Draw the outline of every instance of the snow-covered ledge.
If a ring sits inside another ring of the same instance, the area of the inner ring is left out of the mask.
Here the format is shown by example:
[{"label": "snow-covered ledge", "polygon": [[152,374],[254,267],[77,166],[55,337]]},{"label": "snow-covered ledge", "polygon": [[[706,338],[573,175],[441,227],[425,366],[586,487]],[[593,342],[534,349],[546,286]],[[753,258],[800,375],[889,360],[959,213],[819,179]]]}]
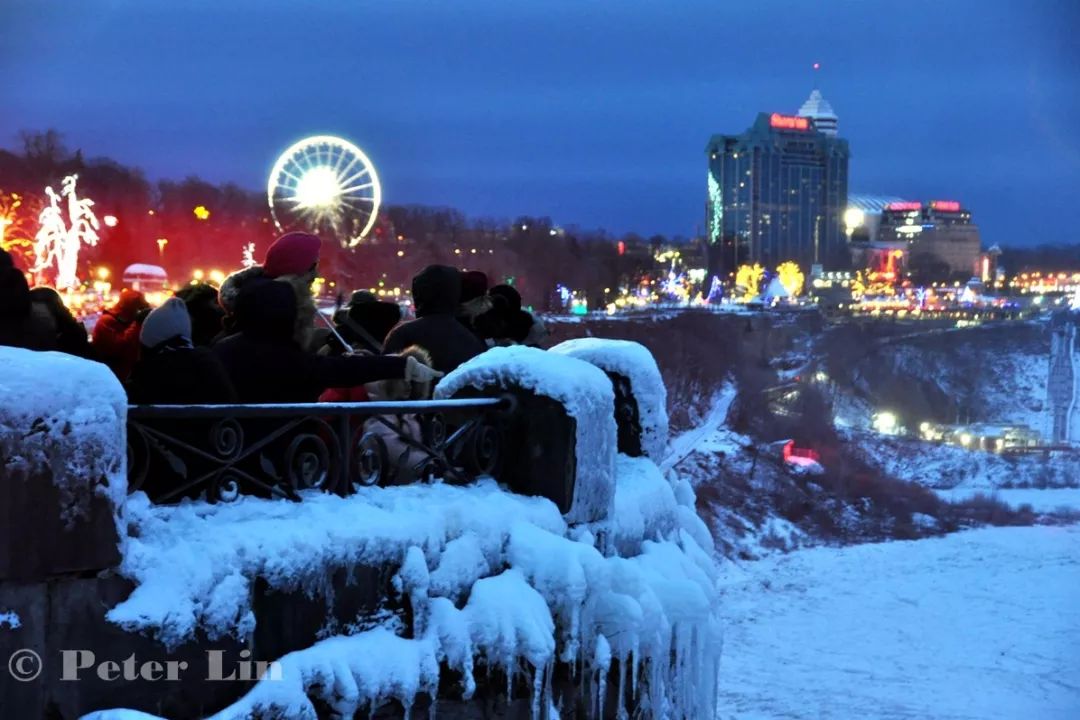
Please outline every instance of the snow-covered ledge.
[{"label": "snow-covered ledge", "polygon": [[40,580],[66,573],[93,571],[114,567],[119,559],[115,517],[126,496],[126,396],[119,382],[106,366],[64,354],[0,347],[0,580]]},{"label": "snow-covered ledge", "polygon": [[[552,348],[550,352],[576,358],[594,365],[610,375],[620,376],[630,383],[630,400],[635,406],[631,419],[618,415],[620,452],[628,452],[622,447],[624,434],[636,435],[631,442],[637,447],[633,455],[644,455],[659,464],[665,457],[669,431],[669,420],[666,407],[667,391],[655,359],[645,346],[633,341],[592,338],[580,338],[566,341]],[[622,427],[627,421],[635,427]]]},{"label": "snow-covered ledge", "polygon": [[[508,441],[523,446],[506,448],[505,456],[516,457],[524,467],[502,475],[511,478],[511,489],[522,494],[542,495],[558,503],[571,524],[606,522],[613,509],[615,461],[617,450],[617,429],[613,414],[614,396],[611,381],[598,367],[574,358],[523,346],[493,348],[465,363],[441,380],[435,391],[435,398],[448,398],[476,393],[487,394],[508,391],[527,405],[536,398],[548,399],[560,405],[564,411],[553,416],[542,406],[517,407],[505,436]],[[571,462],[571,502],[564,505],[557,498],[564,493],[556,469],[564,467]],[[559,423],[571,428],[570,448],[565,447]],[[522,486],[513,487],[513,479],[520,480]],[[528,478],[512,477],[528,474]]]}]

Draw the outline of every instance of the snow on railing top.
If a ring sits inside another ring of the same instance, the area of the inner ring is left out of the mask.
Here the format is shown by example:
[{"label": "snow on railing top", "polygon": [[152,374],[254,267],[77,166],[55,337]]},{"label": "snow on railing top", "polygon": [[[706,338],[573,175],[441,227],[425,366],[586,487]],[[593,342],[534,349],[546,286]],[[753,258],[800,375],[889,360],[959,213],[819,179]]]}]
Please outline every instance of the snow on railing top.
[{"label": "snow on railing top", "polygon": [[0,346],[0,451],[9,472],[39,472],[47,467],[61,493],[63,518],[70,520],[86,512],[91,495],[84,488],[105,493],[116,507],[121,505],[127,492],[125,430],[127,403],[125,392],[111,371],[104,365],[57,352],[40,352]]},{"label": "snow on railing top", "polygon": [[642,450],[647,457],[658,463],[663,460],[669,432],[666,388],[656,362],[649,350],[642,345],[631,341],[594,338],[581,338],[566,341],[552,348],[550,352],[566,355],[586,361],[607,372],[618,373],[630,381],[634,396],[638,404]]},{"label": "snow on railing top", "polygon": [[492,386],[504,388],[516,386],[559,401],[576,421],[576,450],[577,474],[573,504],[567,516],[572,523],[610,516],[612,507],[614,463],[617,443],[617,429],[613,415],[614,397],[611,383],[603,371],[592,365],[567,356],[521,346],[494,348],[468,361],[442,379],[435,390],[435,398],[448,398],[468,386],[479,389]]}]

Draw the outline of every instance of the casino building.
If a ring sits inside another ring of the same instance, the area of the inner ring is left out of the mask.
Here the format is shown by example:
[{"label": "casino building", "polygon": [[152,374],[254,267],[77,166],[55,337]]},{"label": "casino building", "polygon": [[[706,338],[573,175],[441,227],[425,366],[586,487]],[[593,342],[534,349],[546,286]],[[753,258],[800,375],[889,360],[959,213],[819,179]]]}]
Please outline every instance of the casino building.
[{"label": "casino building", "polygon": [[726,274],[744,263],[759,263],[770,269],[787,260],[797,261],[807,273],[820,266],[826,269],[847,268],[850,262],[842,218],[847,205],[849,150],[847,141],[837,137],[838,118],[828,103],[816,89],[797,114],[759,113],[753,125],[740,135],[713,135],[708,144],[708,195],[706,207],[711,271]]},{"label": "casino building", "polygon": [[893,202],[886,206],[881,216],[878,240],[888,243],[905,244],[907,249],[907,267],[911,270],[922,267],[932,274],[936,271],[957,276],[964,275],[968,277],[980,274],[981,242],[978,227],[971,220],[971,213],[954,200],[933,200],[928,202],[910,201]]}]

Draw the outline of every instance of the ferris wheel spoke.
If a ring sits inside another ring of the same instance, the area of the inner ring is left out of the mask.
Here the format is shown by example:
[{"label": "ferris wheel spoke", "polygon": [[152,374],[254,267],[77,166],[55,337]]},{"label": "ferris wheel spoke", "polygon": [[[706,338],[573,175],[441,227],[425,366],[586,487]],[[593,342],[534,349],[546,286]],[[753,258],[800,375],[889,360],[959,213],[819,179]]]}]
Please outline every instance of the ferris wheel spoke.
[{"label": "ferris wheel spoke", "polygon": [[350,162],[344,172],[345,173],[349,172],[348,168],[352,167],[358,159],[356,156],[350,156],[348,153],[340,152],[337,157],[333,165],[334,174],[339,178],[343,175],[342,167],[348,159]]},{"label": "ferris wheel spoke", "polygon": [[360,158],[354,155],[346,167],[340,171],[335,173],[339,179],[340,184],[345,184],[350,181],[348,178],[349,174],[355,166],[361,162]]},{"label": "ferris wheel spoke", "polygon": [[365,175],[370,174],[371,170],[366,164],[361,170],[353,175],[341,180],[341,185],[346,186],[355,181],[361,178]]},{"label": "ferris wheel spoke", "polygon": [[[294,174],[286,167],[281,169],[280,174],[281,174],[286,176],[298,183],[301,181],[301,176]],[[288,187],[279,182],[278,182],[278,187]]]},{"label": "ferris wheel spoke", "polygon": [[342,198],[341,203],[357,211],[366,213],[368,212],[363,205],[359,204],[358,199],[352,198]]},{"label": "ferris wheel spoke", "polygon": [[369,189],[374,187],[374,183],[372,182],[342,188],[341,191],[344,194],[353,192],[358,190]]}]

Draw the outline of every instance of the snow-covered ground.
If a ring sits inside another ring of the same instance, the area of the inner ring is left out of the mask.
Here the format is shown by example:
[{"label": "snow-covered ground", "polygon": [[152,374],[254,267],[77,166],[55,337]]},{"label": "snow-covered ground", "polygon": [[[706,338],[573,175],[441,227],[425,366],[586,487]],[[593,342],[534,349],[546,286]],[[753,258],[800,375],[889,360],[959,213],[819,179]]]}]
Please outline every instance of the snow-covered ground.
[{"label": "snow-covered ground", "polygon": [[722,664],[720,718],[1080,718],[1080,525],[1063,527],[986,528],[933,539],[802,550],[737,567],[729,566],[723,597],[726,626]]}]

